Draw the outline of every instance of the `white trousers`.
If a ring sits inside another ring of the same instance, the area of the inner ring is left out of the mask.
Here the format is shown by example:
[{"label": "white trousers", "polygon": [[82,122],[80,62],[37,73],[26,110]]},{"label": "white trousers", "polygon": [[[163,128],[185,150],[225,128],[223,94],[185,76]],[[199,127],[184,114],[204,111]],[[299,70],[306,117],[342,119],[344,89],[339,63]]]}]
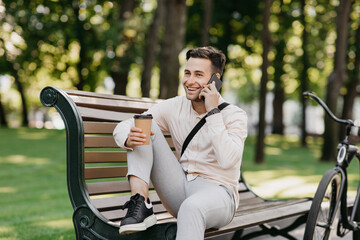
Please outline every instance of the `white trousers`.
[{"label": "white trousers", "polygon": [[232,220],[235,210],[235,205],[231,188],[199,177],[191,181],[187,180],[186,175],[177,159],[169,147],[161,131],[153,120],[152,131],[156,134],[151,137],[150,145],[137,146],[134,150],[128,152],[128,176],[133,175],[139,177],[147,183],[151,180],[164,206],[170,214],[177,218],[177,240],[199,240],[204,239],[204,233],[206,229],[213,228],[219,228],[226,225]]}]

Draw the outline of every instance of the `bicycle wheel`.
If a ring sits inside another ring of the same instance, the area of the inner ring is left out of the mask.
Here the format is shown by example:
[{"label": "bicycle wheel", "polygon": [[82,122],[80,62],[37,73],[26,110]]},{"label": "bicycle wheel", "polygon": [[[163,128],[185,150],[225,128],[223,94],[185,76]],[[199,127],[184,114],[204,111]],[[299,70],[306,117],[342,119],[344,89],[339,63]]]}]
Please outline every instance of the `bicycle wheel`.
[{"label": "bicycle wheel", "polygon": [[[355,221],[359,223],[360,221],[360,203],[359,201],[355,215],[354,220]],[[359,240],[360,238],[360,230],[356,230],[358,231],[353,231],[353,240]]]},{"label": "bicycle wheel", "polygon": [[336,222],[337,214],[340,207],[336,205],[339,195],[340,183],[341,179],[339,173],[334,169],[329,169],[324,175],[319,185],[312,203],[308,216],[307,222],[305,227],[304,240],[318,239],[325,240],[329,239],[331,236],[331,232],[337,232],[332,230],[336,229],[337,220]]}]

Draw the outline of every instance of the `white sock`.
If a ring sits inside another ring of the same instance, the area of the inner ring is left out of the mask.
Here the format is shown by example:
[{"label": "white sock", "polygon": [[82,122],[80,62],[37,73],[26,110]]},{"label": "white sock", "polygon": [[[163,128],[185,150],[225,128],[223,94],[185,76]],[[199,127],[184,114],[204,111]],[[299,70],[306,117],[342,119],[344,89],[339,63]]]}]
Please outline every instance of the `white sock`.
[{"label": "white sock", "polygon": [[148,209],[152,208],[152,203],[151,202],[149,203],[146,201],[145,200],[145,204]]}]

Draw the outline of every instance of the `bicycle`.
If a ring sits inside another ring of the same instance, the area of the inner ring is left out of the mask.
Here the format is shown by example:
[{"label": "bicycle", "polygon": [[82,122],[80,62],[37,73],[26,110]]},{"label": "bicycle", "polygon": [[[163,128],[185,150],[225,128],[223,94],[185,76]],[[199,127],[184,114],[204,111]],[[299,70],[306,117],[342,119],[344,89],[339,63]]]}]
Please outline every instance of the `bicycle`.
[{"label": "bicycle", "polygon": [[[309,92],[304,92],[303,96],[315,99],[324,109],[326,112],[333,120],[346,126],[346,133],[345,138],[338,146],[337,162],[335,167],[327,171],[323,176],[320,182],[312,202],[305,227],[304,240],[317,239],[331,239],[334,233],[335,226],[337,230],[336,232],[338,236],[342,237],[349,232],[353,230],[353,239],[360,240],[360,182],[359,184],[351,213],[349,215],[347,204],[347,192],[348,188],[347,169],[355,155],[360,164],[360,155],[358,147],[349,143],[349,138],[351,135],[352,127],[359,127],[359,124],[355,124],[353,120],[346,120],[337,118],[322,100],[314,94]],[[358,128],[358,136],[360,132]]]}]

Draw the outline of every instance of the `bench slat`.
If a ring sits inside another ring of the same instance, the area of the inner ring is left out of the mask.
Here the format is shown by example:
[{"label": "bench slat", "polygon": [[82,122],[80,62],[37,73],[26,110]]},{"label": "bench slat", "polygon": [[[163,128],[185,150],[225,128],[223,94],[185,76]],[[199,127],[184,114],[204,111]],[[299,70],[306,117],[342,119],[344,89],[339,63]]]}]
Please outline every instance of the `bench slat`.
[{"label": "bench slat", "polygon": [[304,214],[309,211],[311,204],[312,200],[302,199],[304,201],[299,203],[299,199],[289,200],[286,204],[282,201],[279,201],[279,204],[275,207],[265,207],[260,211],[253,211],[249,212],[243,211],[241,215],[234,218],[231,223],[224,227],[216,230],[208,230],[205,234],[206,237],[217,235],[228,232],[243,228],[254,226],[290,217]]},{"label": "bench slat", "polygon": [[[102,215],[106,218],[111,221],[114,221],[122,219],[125,215],[127,210],[125,209],[126,210],[116,209],[118,210],[113,210],[101,212]],[[159,213],[162,213],[167,212],[167,211],[163,205],[161,204],[157,205],[153,205],[153,210],[155,215]]]},{"label": "bench slat", "polygon": [[[259,201],[251,201],[251,204],[249,204],[249,200],[247,200],[243,202],[240,201],[240,204],[236,212],[236,216],[242,215],[245,212],[249,213],[249,212],[253,211],[257,211],[266,208],[275,207],[279,205],[285,205],[288,200],[281,200],[271,201],[267,200]],[[304,200],[302,199],[298,202],[303,202]],[[293,200],[290,200],[293,204],[294,203]]]},{"label": "bench slat", "polygon": [[116,166],[112,167],[91,167],[85,168],[85,179],[93,179],[110,178],[125,177],[127,173],[127,167],[123,166]]},{"label": "bench slat", "polygon": [[[104,122],[88,121],[84,121],[84,133],[87,134],[112,134],[114,130],[118,123],[119,122]],[[171,136],[169,132],[163,132],[163,134],[165,137],[166,138],[171,138]]]},{"label": "bench slat", "polygon": [[[90,196],[106,194],[119,193],[130,192],[130,186],[128,182],[129,181],[110,181],[106,182],[97,182],[87,183],[88,191],[88,192]],[[155,189],[151,182],[149,188],[151,190]]]},{"label": "bench slat", "polygon": [[84,133],[87,134],[112,134],[114,130],[118,123],[116,122],[97,122],[85,121],[84,124]]},{"label": "bench slat", "polygon": [[127,152],[125,151],[85,151],[85,155],[84,157],[85,163],[118,163],[123,162],[121,163],[127,162]]},{"label": "bench slat", "polygon": [[253,192],[249,191],[244,191],[246,192],[240,192],[239,195],[240,202],[245,200],[248,199],[252,199],[257,197]]},{"label": "bench slat", "polygon": [[[113,137],[114,136],[85,136],[84,140],[85,148],[118,148],[118,146],[115,141]],[[174,146],[173,142],[171,138],[166,138],[167,143],[168,143],[171,148],[174,148]]]},{"label": "bench slat", "polygon": [[135,109],[138,103],[149,103],[154,104],[158,103],[162,101],[161,99],[139,98],[134,97],[130,97],[122,95],[105,94],[92,92],[75,90],[67,89],[61,89],[65,92],[71,97],[78,96],[84,96],[94,98],[96,98],[123,101],[127,101],[132,102],[136,105],[134,107]]},{"label": "bench slat", "polygon": [[[117,196],[113,197],[99,198],[91,199],[91,201],[96,208],[100,211],[105,211],[111,209],[119,209],[130,199],[130,195],[126,195],[124,196]],[[149,193],[149,198],[151,201],[153,205],[161,204],[160,200],[156,192],[153,192]]]},{"label": "bench slat", "polygon": [[84,96],[73,96],[75,95],[71,96],[72,100],[77,104],[77,106],[87,107],[97,109],[109,110],[113,111],[124,112],[138,113],[142,113],[151,107],[154,106],[154,103],[141,102],[137,101],[136,102],[132,101],[120,101],[116,99],[110,99],[96,98]]},{"label": "bench slat", "polygon": [[97,195],[105,194],[118,193],[129,192],[130,190],[130,186],[128,182],[126,181],[111,181],[109,182],[101,182],[87,183],[88,192],[90,196]]},{"label": "bench slat", "polygon": [[84,121],[89,120],[91,120],[96,121],[94,120],[105,122],[103,121],[118,122],[131,118],[132,118],[135,113],[127,113],[111,111],[107,110],[95,109],[84,107],[80,107],[79,105],[78,109]]},{"label": "bench slat", "polygon": [[[127,152],[125,151],[85,151],[85,155],[84,160],[85,158],[85,163],[120,163],[127,162]],[[175,156],[177,156],[176,153],[175,149],[173,152]]]},{"label": "bench slat", "polygon": [[118,146],[115,141],[113,137],[114,136],[85,136],[84,138],[84,142],[85,148],[118,148]]}]

